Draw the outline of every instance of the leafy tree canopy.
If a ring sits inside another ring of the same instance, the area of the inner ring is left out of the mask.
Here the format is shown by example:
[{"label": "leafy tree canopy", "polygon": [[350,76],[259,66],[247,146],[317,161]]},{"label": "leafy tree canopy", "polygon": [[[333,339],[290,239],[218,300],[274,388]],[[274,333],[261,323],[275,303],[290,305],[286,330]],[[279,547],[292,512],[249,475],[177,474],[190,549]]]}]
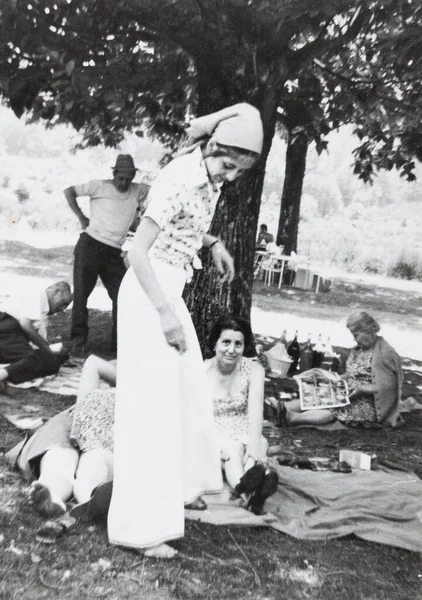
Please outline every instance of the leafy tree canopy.
[{"label": "leafy tree canopy", "polygon": [[[239,274],[222,304],[240,315],[249,315],[253,252],[265,164],[277,122],[282,122],[292,136],[316,141],[320,150],[324,149],[326,133],[343,122],[354,122],[363,141],[356,156],[357,174],[369,180],[375,167],[398,167],[411,176],[413,158],[419,154],[420,127],[421,9],[419,0],[119,0],[2,0],[0,11],[0,94],[19,116],[29,110],[32,118],[51,125],[68,121],[83,134],[83,145],[117,145],[125,130],[152,132],[166,143],[180,136],[186,118],[193,112],[201,114],[238,101],[250,101],[260,109],[266,134],[261,164],[242,180],[228,186],[216,214],[220,232],[230,243]],[[250,245],[241,244],[246,232]]]}]

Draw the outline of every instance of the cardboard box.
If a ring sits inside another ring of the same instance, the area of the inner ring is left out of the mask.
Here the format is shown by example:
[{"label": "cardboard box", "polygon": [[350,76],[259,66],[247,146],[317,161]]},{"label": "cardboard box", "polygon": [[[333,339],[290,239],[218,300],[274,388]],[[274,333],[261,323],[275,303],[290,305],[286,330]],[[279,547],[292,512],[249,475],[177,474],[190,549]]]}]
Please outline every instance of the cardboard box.
[{"label": "cardboard box", "polygon": [[339,459],[340,462],[345,462],[354,469],[369,470],[371,469],[371,462],[372,458],[371,455],[362,452],[349,450],[340,450]]},{"label": "cardboard box", "polygon": [[313,275],[309,269],[298,268],[295,274],[294,287],[301,289],[308,290],[312,289],[313,285]]}]

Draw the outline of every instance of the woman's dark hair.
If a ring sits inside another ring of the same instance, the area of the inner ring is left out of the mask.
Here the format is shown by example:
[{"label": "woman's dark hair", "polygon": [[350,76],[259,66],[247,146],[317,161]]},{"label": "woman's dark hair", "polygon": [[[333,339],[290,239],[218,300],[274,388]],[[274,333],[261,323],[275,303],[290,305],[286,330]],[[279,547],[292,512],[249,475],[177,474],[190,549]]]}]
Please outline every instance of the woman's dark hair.
[{"label": "woman's dark hair", "polygon": [[229,330],[241,332],[244,338],[244,357],[252,357],[256,356],[253,334],[249,323],[244,319],[232,317],[227,315],[221,315],[214,323],[211,328],[208,340],[208,348],[212,356],[215,354],[215,346],[221,334],[225,330]]},{"label": "woman's dark hair", "polygon": [[224,145],[216,142],[212,142],[209,146],[207,141],[203,146],[204,154],[205,157],[211,157],[228,156],[232,158],[240,157],[248,157],[253,158],[257,162],[260,156],[259,154],[253,151],[233,146]]}]

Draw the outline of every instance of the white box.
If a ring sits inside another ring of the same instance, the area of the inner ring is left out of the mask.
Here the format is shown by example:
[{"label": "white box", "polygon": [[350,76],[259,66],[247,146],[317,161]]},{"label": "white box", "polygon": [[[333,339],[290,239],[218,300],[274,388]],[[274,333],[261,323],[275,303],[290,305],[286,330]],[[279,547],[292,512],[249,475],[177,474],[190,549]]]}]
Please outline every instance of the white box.
[{"label": "white box", "polygon": [[371,456],[368,454],[362,452],[349,450],[340,450],[339,459],[340,462],[345,462],[354,469],[369,470],[371,469]]}]

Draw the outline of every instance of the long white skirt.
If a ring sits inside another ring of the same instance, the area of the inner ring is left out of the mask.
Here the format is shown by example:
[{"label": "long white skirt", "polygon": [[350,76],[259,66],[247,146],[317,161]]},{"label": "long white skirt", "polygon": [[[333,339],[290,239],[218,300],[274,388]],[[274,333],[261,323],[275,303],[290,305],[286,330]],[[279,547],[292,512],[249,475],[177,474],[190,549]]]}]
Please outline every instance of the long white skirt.
[{"label": "long white skirt", "polygon": [[114,451],[114,474],[113,493],[108,518],[109,543],[136,548],[144,548],[184,536],[184,504],[191,502],[201,494],[217,492],[222,488],[219,446],[214,424],[211,396],[207,382],[198,340],[189,314],[181,296],[185,282],[185,271],[154,259],[152,266],[168,301],[173,307],[184,328],[188,349],[183,356],[168,345],[161,328],[159,315],[144,292],[131,268],[127,271],[120,288],[118,303],[118,348]]}]

